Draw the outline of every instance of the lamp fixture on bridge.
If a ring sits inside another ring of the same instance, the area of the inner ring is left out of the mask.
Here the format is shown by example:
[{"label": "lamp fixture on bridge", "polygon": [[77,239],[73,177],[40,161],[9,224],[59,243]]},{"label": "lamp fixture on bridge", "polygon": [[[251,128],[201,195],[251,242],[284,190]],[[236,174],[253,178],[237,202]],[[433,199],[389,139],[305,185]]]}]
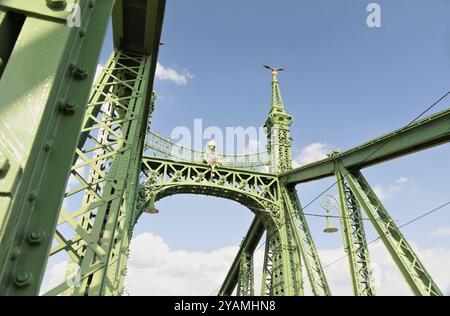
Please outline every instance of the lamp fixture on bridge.
[{"label": "lamp fixture on bridge", "polygon": [[326,210],[326,214],[327,224],[324,230],[325,233],[334,233],[338,231],[339,230],[335,227],[334,227],[331,221],[331,214],[330,210],[332,209],[336,209],[337,207],[337,202],[335,198],[333,196],[329,195],[324,195],[326,196],[323,196],[320,202],[321,206]]},{"label": "lamp fixture on bridge", "polygon": [[159,211],[155,206],[155,197],[156,196],[152,195],[148,203],[144,206],[143,210],[145,213],[152,214],[158,214],[159,212]]}]

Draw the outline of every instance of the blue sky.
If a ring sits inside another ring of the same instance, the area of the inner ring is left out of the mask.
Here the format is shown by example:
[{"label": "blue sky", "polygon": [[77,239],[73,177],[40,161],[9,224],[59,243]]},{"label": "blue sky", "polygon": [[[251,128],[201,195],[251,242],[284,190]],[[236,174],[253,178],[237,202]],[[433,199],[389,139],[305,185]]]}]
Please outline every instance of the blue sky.
[{"label": "blue sky", "polygon": [[[179,81],[158,77],[154,86],[160,95],[152,121],[152,129],[167,137],[178,125],[193,128],[193,119],[202,118],[204,126],[230,127],[262,126],[268,114],[270,98],[270,73],[260,65],[265,64],[287,68],[279,77],[284,102],[287,110],[296,119],[290,131],[294,140],[293,156],[298,160],[308,154],[320,154],[333,148],[347,149],[405,125],[450,89],[450,20],[448,16],[450,1],[438,0],[415,0],[377,1],[381,7],[382,28],[369,28],[366,24],[368,0],[342,0],[338,1],[312,0],[182,1],[168,0],[162,40],[166,45],[160,48],[159,61],[165,71],[174,70]],[[254,216],[248,210],[234,202],[213,198],[193,196],[175,196],[157,202],[161,214],[141,217],[134,235],[158,236],[171,251],[178,253],[205,254],[239,244]],[[380,195],[388,211],[401,224],[450,200],[448,180],[450,175],[449,144],[367,169],[362,172]],[[430,253],[440,251],[450,256],[450,208],[447,207],[402,230],[407,238],[425,254],[424,263],[432,265],[436,258]],[[323,235],[324,219],[311,217],[309,222],[318,247],[329,255],[323,263],[339,258],[341,252],[330,253],[342,245],[341,234]],[[336,180],[330,178],[297,187],[301,201],[305,205]],[[440,286],[450,290],[450,273],[436,266],[429,272],[438,277]],[[109,31],[100,62],[104,63],[111,50],[111,35]],[[450,101],[448,97],[428,114],[448,108]],[[314,213],[324,213],[315,202],[306,211]],[[188,295],[189,286],[173,290]],[[196,289],[192,293],[209,294],[204,288]],[[376,236],[366,224],[369,240]],[[164,287],[163,283],[154,285],[154,292]],[[139,288],[136,278],[131,288]],[[135,293],[156,294],[139,290]],[[218,287],[218,282],[207,289]],[[182,284],[176,279],[173,284]]]},{"label": "blue sky", "polygon": [[[260,66],[264,63],[287,68],[279,77],[284,101],[288,112],[296,118],[291,132],[294,139],[294,157],[304,147],[316,142],[343,149],[349,148],[407,124],[436,99],[450,89],[449,69],[450,65],[450,22],[447,15],[450,3],[446,1],[380,1],[382,10],[382,29],[368,28],[366,22],[368,1],[190,1],[168,1],[162,41],[168,45],[161,47],[159,62],[180,72],[186,71],[195,76],[182,86],[170,81],[156,81],[155,88],[163,98],[158,102],[152,123],[153,129],[168,137],[176,126],[193,127],[193,118],[202,118],[205,126],[258,126],[264,123],[269,109],[270,87],[270,74]],[[411,180],[409,190],[419,189],[421,194],[398,193],[386,202],[394,214],[405,219],[450,198],[447,182],[449,174],[449,146],[444,146],[366,170],[367,177],[374,185],[389,186],[402,176]],[[185,218],[196,226],[189,228],[209,233],[203,235],[219,241],[194,242],[187,235],[179,236],[155,216],[148,224],[160,234],[166,232],[176,248],[189,249],[202,249],[240,240],[241,236],[214,234],[215,228],[205,229],[202,225],[215,226],[214,217],[206,213],[222,213],[227,224],[244,222],[245,228],[251,217],[227,214],[235,203],[214,199],[177,197],[160,202],[161,218],[167,215],[172,227],[184,228]],[[305,204],[317,194],[324,185],[317,183],[298,190]],[[448,108],[450,99],[446,99],[434,111]],[[450,218],[444,211],[435,216],[439,219]],[[183,208],[183,214],[172,214],[174,209]],[[202,216],[207,216],[211,220],[203,221]],[[159,220],[164,227],[157,228]],[[417,236],[411,227],[411,236]]]}]

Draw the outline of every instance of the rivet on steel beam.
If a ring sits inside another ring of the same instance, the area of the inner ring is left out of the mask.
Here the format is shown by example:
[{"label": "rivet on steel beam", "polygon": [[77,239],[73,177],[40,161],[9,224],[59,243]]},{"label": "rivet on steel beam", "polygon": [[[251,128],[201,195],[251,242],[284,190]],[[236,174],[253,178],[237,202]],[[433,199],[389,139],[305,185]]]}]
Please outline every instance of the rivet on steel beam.
[{"label": "rivet on steel beam", "polygon": [[28,271],[20,271],[15,277],[15,284],[19,287],[24,287],[30,284],[31,284],[33,277],[32,273]]},{"label": "rivet on steel beam", "polygon": [[44,150],[45,152],[49,152],[52,148],[52,143],[49,141],[47,141],[44,145]]},{"label": "rivet on steel beam", "polygon": [[71,102],[60,101],[59,103],[59,107],[60,111],[67,115],[72,115],[76,112],[77,106],[75,103]]},{"label": "rivet on steel beam", "polygon": [[9,160],[6,156],[1,153],[0,154],[0,176],[7,172],[8,169],[10,164],[9,165]]},{"label": "rivet on steel beam", "polygon": [[42,242],[44,240],[45,234],[42,230],[43,229],[33,229],[28,235],[28,241],[32,244],[38,244]]},{"label": "rivet on steel beam", "polygon": [[33,191],[29,194],[28,199],[31,203],[32,202],[35,201],[37,197],[37,193],[34,191]]},{"label": "rivet on steel beam", "polygon": [[[88,75],[88,71],[87,70],[85,67],[74,67],[71,72],[72,76],[77,80],[82,80],[86,79]],[[72,65],[71,66],[72,68]]]},{"label": "rivet on steel beam", "polygon": [[20,256],[21,252],[21,248],[18,246],[14,246],[11,251],[11,259],[12,261],[17,259]]},{"label": "rivet on steel beam", "polygon": [[47,5],[50,9],[57,10],[63,10],[65,9],[67,4],[65,0],[46,0]]}]

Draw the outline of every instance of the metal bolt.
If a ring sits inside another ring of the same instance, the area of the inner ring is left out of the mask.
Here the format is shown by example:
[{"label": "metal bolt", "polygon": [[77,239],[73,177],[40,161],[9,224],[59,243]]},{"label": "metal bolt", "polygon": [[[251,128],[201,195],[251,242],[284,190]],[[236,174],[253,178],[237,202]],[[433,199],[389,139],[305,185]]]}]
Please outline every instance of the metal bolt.
[{"label": "metal bolt", "polygon": [[84,29],[80,29],[79,32],[79,34],[80,38],[84,38],[86,35],[86,31]]},{"label": "metal bolt", "polygon": [[28,199],[31,203],[32,202],[36,200],[37,196],[36,192],[34,191],[30,193]]},{"label": "metal bolt", "polygon": [[49,141],[47,141],[44,145],[44,150],[45,152],[49,152],[52,148],[52,143]]},{"label": "metal bolt", "polygon": [[95,0],[90,0],[88,4],[88,6],[91,10],[95,5]]},{"label": "metal bolt", "polygon": [[42,242],[45,236],[45,233],[41,230],[43,229],[33,229],[28,235],[28,241],[32,244],[38,244]]},{"label": "metal bolt", "polygon": [[75,103],[69,102],[60,101],[59,108],[63,113],[69,115],[73,115],[76,111],[77,106]]},{"label": "metal bolt", "polygon": [[50,9],[57,10],[61,10],[65,9],[65,8],[67,4],[65,0],[46,0],[47,5]]},{"label": "metal bolt", "polygon": [[21,248],[18,246],[14,246],[11,251],[11,260],[15,260],[16,259],[20,256],[21,252]]},{"label": "metal bolt", "polygon": [[72,70],[72,76],[77,80],[83,80],[87,78],[88,74],[88,72],[86,68],[84,67],[74,67]]},{"label": "metal bolt", "polygon": [[0,154],[0,175],[4,173],[8,170],[10,163],[9,165],[9,160],[6,156],[1,153]]},{"label": "metal bolt", "polygon": [[15,284],[19,287],[24,287],[28,285],[32,282],[33,277],[31,272],[26,271],[22,271],[17,274],[15,278]]}]

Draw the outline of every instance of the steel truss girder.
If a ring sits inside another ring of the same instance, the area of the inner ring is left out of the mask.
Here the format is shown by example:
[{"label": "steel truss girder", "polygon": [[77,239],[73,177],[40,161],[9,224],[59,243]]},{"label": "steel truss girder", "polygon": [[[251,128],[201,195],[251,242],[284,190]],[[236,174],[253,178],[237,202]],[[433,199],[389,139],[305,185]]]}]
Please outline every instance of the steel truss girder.
[{"label": "steel truss girder", "polygon": [[270,208],[274,214],[270,214],[275,220],[279,222],[280,216],[278,208],[280,195],[279,190],[279,184],[277,176],[231,168],[220,168],[213,170],[209,165],[183,162],[179,162],[157,158],[144,157],[142,168],[144,178],[140,198],[140,203],[138,207],[144,205],[152,194],[156,194],[156,200],[175,194],[201,194],[222,197],[231,199],[246,206],[257,213],[267,213]]},{"label": "steel truss girder", "polygon": [[[291,258],[290,239],[286,225],[286,215],[283,203],[280,187],[277,176],[229,168],[212,168],[205,164],[200,164],[170,161],[163,159],[144,157],[142,169],[144,175],[138,201],[137,217],[141,214],[144,207],[152,199],[159,200],[167,196],[178,194],[198,194],[215,196],[230,199],[242,204],[254,212],[259,218],[267,230],[268,242],[270,246],[270,257],[266,260],[271,262],[271,270],[267,275],[268,285],[271,295],[292,295],[297,294],[298,274],[293,273],[292,263],[296,261]],[[230,290],[237,284],[229,280],[219,294],[224,295],[231,295]],[[234,261],[240,264],[242,256]],[[230,272],[229,275],[235,277],[235,273]],[[234,264],[233,269],[237,268]]]},{"label": "steel truss girder", "polygon": [[240,261],[239,276],[237,287],[237,296],[254,296],[254,274],[253,257],[253,253],[246,251],[241,255]]},{"label": "steel truss girder", "polygon": [[300,249],[307,275],[310,282],[312,293],[317,296],[329,296],[331,293],[321,262],[305,217],[295,188],[284,188],[283,191],[286,207],[289,211],[289,218],[296,244]]},{"label": "steel truss girder", "polygon": [[412,291],[414,295],[435,296],[442,296],[443,294],[433,280],[431,276],[427,271],[412,248],[408,243],[405,238],[372,189],[360,171],[350,172],[341,166],[339,170],[343,178],[347,182],[359,205],[363,208],[381,239]]},{"label": "steel truss girder", "polygon": [[[295,216],[291,209],[286,204],[286,198],[284,201],[285,223],[288,244],[287,249],[289,256],[291,272],[294,281],[293,284],[293,295],[298,296],[304,296],[304,285],[302,271],[301,252],[301,248],[299,244],[298,228],[296,224]],[[285,198],[284,193],[283,196]]]},{"label": "steel truss girder", "polygon": [[406,155],[435,146],[450,142],[450,107],[440,112],[424,118],[405,128],[400,129],[377,138],[364,144],[359,145],[342,153],[320,161],[297,168],[280,175],[280,179],[290,185],[316,180],[334,175],[336,161],[341,161],[345,168],[353,170],[357,170]]},{"label": "steel truss girder", "polygon": [[345,181],[341,166],[337,165],[336,172],[339,200],[339,209],[341,220],[341,224],[345,251],[348,257],[353,288],[353,292],[355,296],[371,296],[375,295],[375,289],[372,283],[372,279],[369,256],[369,252],[362,217],[362,213],[354,195]]},{"label": "steel truss girder", "polygon": [[260,291],[260,295],[263,296],[268,296],[272,295],[272,286],[273,256],[273,248],[270,242],[270,239],[268,234],[266,234],[265,249],[264,253],[262,277],[262,282]]},{"label": "steel truss girder", "polygon": [[259,242],[264,232],[264,225],[261,221],[258,216],[255,216],[246,235],[242,241],[240,248],[236,257],[232,264],[218,293],[219,296],[231,296],[239,280],[241,258],[247,253],[254,253]]},{"label": "steel truss girder", "polygon": [[[80,2],[82,28],[69,28],[64,21],[40,14],[40,4],[30,2],[18,10],[11,1],[0,1],[0,37],[2,56],[4,47],[11,46],[12,50],[2,64],[0,84],[0,156],[7,158],[9,166],[0,172],[0,287],[0,293],[4,295],[36,295],[39,290],[58,213],[77,142],[85,108],[94,76],[98,58],[114,1],[97,1],[93,7],[86,1]],[[3,22],[11,16],[21,17],[15,22],[21,24],[12,28]]]},{"label": "steel truss girder", "polygon": [[[150,87],[152,62],[152,56],[136,56],[116,50],[111,56],[93,91],[86,113],[80,144],[76,152],[75,164],[72,168],[72,179],[75,183],[68,187],[65,199],[72,209],[62,209],[55,237],[57,244],[51,251],[52,255],[64,250],[68,255],[71,263],[79,267],[79,281],[77,285],[66,281],[47,293],[49,295],[120,295],[122,292],[128,248],[135,219],[135,211],[139,172],[147,124],[148,110],[151,106],[147,91]],[[73,209],[78,199],[79,206]],[[82,194],[82,199],[76,198]]]}]

